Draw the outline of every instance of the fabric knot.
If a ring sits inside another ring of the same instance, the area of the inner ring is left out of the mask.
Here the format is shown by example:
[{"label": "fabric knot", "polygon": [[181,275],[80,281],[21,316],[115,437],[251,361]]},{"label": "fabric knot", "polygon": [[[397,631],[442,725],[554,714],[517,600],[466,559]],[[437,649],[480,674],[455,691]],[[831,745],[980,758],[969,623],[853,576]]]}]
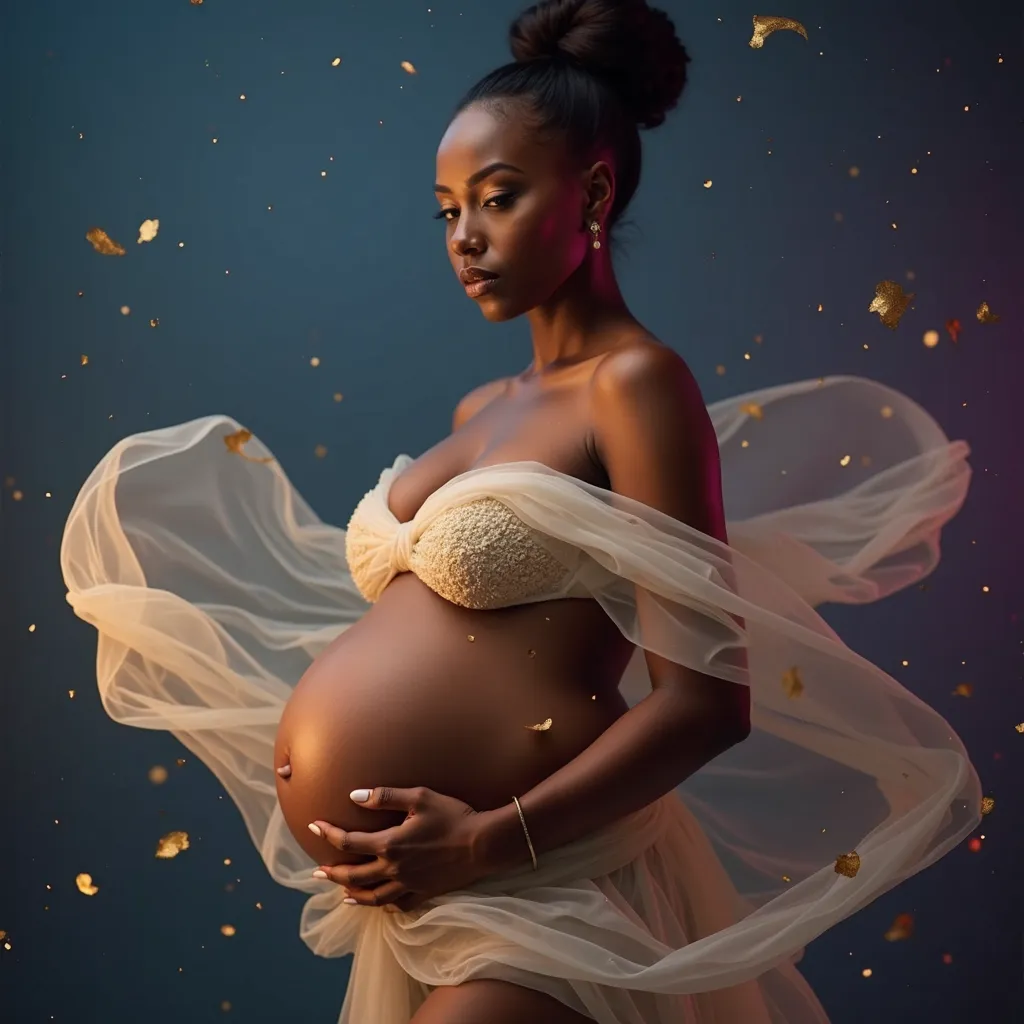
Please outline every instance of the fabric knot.
[{"label": "fabric knot", "polygon": [[412,554],[415,543],[413,534],[414,524],[410,522],[398,524],[392,544],[390,555],[391,569],[397,573],[410,571]]}]

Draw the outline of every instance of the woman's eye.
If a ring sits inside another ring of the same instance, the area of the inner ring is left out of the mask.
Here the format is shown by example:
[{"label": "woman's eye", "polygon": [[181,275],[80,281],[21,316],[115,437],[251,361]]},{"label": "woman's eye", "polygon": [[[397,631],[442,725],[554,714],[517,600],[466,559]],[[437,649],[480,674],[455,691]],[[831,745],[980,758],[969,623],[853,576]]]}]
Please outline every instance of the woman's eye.
[{"label": "woman's eye", "polygon": [[[504,193],[490,197],[484,204],[485,209],[492,204],[499,204],[490,208],[502,209],[507,207],[515,197],[513,193]],[[451,223],[448,214],[457,215],[458,211],[457,208],[449,207],[441,209],[433,215],[434,219],[444,220]]]}]

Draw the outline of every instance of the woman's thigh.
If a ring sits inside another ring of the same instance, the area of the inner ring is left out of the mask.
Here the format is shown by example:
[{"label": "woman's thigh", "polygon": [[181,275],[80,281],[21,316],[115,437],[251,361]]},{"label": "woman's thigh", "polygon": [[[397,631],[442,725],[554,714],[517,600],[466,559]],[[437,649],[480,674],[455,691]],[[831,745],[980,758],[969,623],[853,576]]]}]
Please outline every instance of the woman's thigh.
[{"label": "woman's thigh", "polygon": [[494,979],[475,979],[455,986],[441,986],[434,989],[415,1014],[410,1024],[537,1024],[593,1024],[593,1018],[575,1012],[557,1000],[543,993],[508,982]]}]

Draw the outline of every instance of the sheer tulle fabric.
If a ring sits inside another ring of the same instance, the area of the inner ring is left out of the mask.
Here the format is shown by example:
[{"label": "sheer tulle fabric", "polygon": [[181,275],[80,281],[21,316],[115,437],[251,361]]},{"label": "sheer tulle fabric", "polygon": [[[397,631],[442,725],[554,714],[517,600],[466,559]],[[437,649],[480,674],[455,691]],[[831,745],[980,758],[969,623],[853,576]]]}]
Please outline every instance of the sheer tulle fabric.
[{"label": "sheer tulle fabric", "polygon": [[[574,572],[561,597],[593,597],[638,649],[620,687],[631,705],[651,691],[642,649],[751,689],[753,734],[658,802],[604,832],[543,856],[537,873],[529,867],[444,896],[410,914],[384,914],[342,904],[340,890],[310,878],[311,863],[288,832],[277,805],[272,753],[276,725],[293,686],[318,652],[368,610],[345,564],[345,531],[320,521],[256,437],[238,454],[224,442],[240,425],[224,415],[125,438],[86,480],[68,519],[60,555],[70,604],[99,634],[97,677],[105,709],[117,722],[171,731],[211,768],[233,798],[274,879],[311,894],[300,923],[303,939],[320,956],[357,954],[340,1021],[406,1024],[428,987],[496,976],[545,991],[603,1024],[715,1024],[734,1021],[810,1024],[827,1018],[793,965],[807,942],[948,851],[980,821],[980,785],[963,746],[943,718],[871,663],[849,650],[813,609],[825,601],[865,604],[922,579],[938,561],[940,530],[964,501],[970,477],[967,444],[949,441],[931,417],[903,394],[862,378],[832,377],[748,393],[709,407],[719,437],[730,542],[728,547],[643,504],[528,461],[470,470],[435,491],[407,529],[414,535],[447,507],[479,497],[497,496],[562,555],[571,549]],[[856,851],[861,862],[854,878],[836,872],[836,857]],[[383,486],[410,461],[402,455],[380,478]]]}]

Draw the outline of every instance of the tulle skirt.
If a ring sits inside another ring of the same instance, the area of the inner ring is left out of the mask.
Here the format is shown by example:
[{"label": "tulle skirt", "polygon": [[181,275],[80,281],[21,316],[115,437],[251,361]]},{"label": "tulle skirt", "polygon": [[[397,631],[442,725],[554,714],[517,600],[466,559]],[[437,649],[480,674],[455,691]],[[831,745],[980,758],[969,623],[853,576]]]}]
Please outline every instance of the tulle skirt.
[{"label": "tulle skirt", "polygon": [[[540,857],[540,862],[431,901],[409,914],[343,904],[339,887],[311,878],[313,866],[286,827],[276,797],[273,751],[277,725],[293,687],[315,657],[368,610],[345,563],[345,531],[318,518],[265,447],[228,416],[214,416],[126,438],[105,456],[86,480],[68,518],[60,554],[70,604],[98,632],[97,679],[104,707],[116,722],[170,731],[212,770],[235,802],[272,878],[309,894],[299,927],[304,941],[320,956],[355,955],[339,1024],[406,1024],[432,987],[479,978],[505,979],[546,993],[603,1024],[824,1024],[826,1015],[795,967],[805,943],[956,846],[980,820],[980,784],[960,741],[938,714],[843,644],[813,609],[822,602],[867,603],[916,582],[936,566],[941,528],[963,504],[970,475],[967,444],[949,441],[931,417],[903,394],[862,378],[835,377],[768,388],[709,406],[721,450],[729,548],[637,502],[526,463],[471,472],[448,487],[446,501],[497,493],[529,526],[585,549],[592,595],[638,648],[619,688],[631,706],[651,691],[642,648],[652,649],[680,664],[751,686],[753,734],[663,798],[603,831]],[[837,856],[859,850],[860,870],[841,871]],[[729,654],[739,645],[750,655],[749,673]]]}]

